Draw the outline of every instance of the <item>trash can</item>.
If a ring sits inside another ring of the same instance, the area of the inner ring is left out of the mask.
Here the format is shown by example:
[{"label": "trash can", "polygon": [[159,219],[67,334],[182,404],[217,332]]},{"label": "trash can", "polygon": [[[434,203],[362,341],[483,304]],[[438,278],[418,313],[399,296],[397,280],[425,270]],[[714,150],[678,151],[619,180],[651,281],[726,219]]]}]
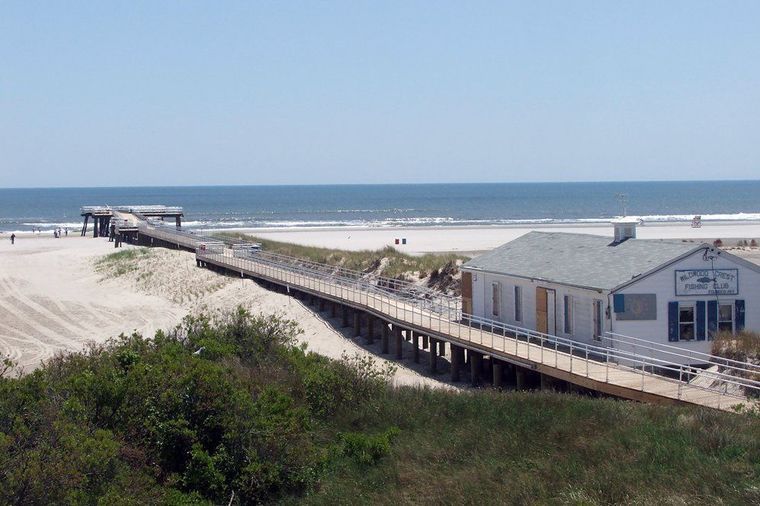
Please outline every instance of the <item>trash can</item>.
[{"label": "trash can", "polygon": [[397,239],[396,237],[394,241],[396,245],[398,245],[400,241],[399,241],[398,237]]},{"label": "trash can", "polygon": [[407,240],[406,238],[402,238],[402,244],[405,245],[407,244]]}]

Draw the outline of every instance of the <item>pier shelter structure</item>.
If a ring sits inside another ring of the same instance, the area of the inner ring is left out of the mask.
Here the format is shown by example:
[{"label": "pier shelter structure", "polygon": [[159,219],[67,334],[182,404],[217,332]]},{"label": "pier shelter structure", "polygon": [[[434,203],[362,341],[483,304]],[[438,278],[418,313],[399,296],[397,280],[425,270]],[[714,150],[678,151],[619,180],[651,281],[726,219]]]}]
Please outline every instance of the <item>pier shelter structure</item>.
[{"label": "pier shelter structure", "polygon": [[693,404],[724,410],[733,410],[738,405],[754,407],[760,394],[760,366],[713,356],[702,357],[709,367],[700,368],[685,364],[672,365],[651,352],[671,353],[656,343],[640,341],[634,350],[581,342],[558,335],[506,323],[474,314],[466,299],[445,294],[407,281],[380,277],[256,249],[235,247],[218,239],[137,218],[137,232],[122,232],[133,244],[195,251],[196,266],[243,279],[252,279],[270,289],[288,294],[329,315],[370,343],[380,338],[382,353],[417,362],[426,357],[431,375],[449,371],[454,382],[467,378],[473,386],[490,383],[498,389],[507,384],[517,389],[536,387],[598,393],[632,400],[662,404]]},{"label": "pier shelter structure", "polygon": [[162,220],[174,218],[177,230],[181,227],[181,220],[184,216],[183,207],[158,205],[134,205],[112,206],[82,206],[79,212],[83,218],[83,225],[80,236],[86,236],[89,219],[93,220],[93,237],[108,237],[112,234],[111,225],[115,225],[116,220],[122,220],[118,222],[126,228],[129,223],[134,223],[136,228],[137,222],[153,218]]}]

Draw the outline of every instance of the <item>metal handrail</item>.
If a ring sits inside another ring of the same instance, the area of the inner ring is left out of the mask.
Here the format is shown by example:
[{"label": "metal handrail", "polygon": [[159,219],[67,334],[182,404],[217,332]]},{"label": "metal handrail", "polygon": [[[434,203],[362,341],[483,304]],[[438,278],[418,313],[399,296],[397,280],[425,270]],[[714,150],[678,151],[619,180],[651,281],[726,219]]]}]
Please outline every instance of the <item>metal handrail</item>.
[{"label": "metal handrail", "polygon": [[[524,333],[554,342],[561,343],[566,346],[582,350],[592,356],[603,356],[642,363],[642,359],[646,359],[648,365],[675,372],[697,373],[709,376],[721,381],[733,382],[737,380],[736,376],[724,373],[705,370],[687,365],[679,365],[647,355],[641,355],[630,351],[587,344],[567,338],[515,326],[496,321],[479,318],[479,321],[489,322],[483,325],[516,333]],[[740,384],[747,387],[760,390],[760,381],[743,378],[737,378],[742,380]],[[752,384],[747,386],[747,382]]]},{"label": "metal handrail", "polygon": [[[373,285],[375,290],[387,290],[391,288],[400,288],[399,293],[403,294],[406,299],[418,305],[427,306],[430,310],[440,313],[454,314],[461,309],[461,299],[422,287],[409,282],[379,276],[375,276],[370,279],[383,283],[379,285]],[[361,279],[365,281],[369,281],[365,273],[354,271],[337,266],[331,266],[280,254],[265,252],[259,252],[255,254],[257,262],[268,262],[282,267],[287,266],[295,271],[308,272],[313,275],[329,276],[344,283],[354,283]],[[197,249],[200,244],[211,242],[216,243],[223,242],[221,238],[203,235],[195,232],[180,230],[168,225],[158,224],[150,224],[145,221],[141,221],[138,226],[138,231],[144,234],[170,241],[176,240],[186,246]],[[186,237],[187,241],[179,239]],[[242,244],[236,240],[235,244]]]},{"label": "metal handrail", "polygon": [[[684,387],[717,393],[726,396],[746,401],[745,397],[729,392],[727,388],[729,384],[745,389],[760,391],[759,387],[735,377],[700,370],[687,366],[674,366],[665,361],[624,351],[581,343],[564,338],[517,327],[490,320],[489,327],[512,331],[514,337],[504,332],[498,336],[492,332],[485,332],[479,327],[479,344],[483,345],[484,333],[490,336],[492,348],[497,351],[506,351],[506,343],[509,338],[517,346],[521,333],[528,343],[528,357],[534,340],[538,340],[542,356],[545,348],[554,348],[555,358],[559,354],[570,358],[571,374],[573,369],[572,359],[575,355],[573,349],[586,357],[586,375],[589,376],[589,369],[593,356],[603,357],[606,368],[606,381],[609,382],[609,369],[612,359],[624,360],[641,367],[624,367],[616,364],[611,367],[623,371],[634,372],[642,376],[642,390],[644,390],[644,377],[656,377],[663,381],[678,384],[678,399]],[[285,267],[267,262],[261,262],[254,258],[242,258],[221,254],[206,254],[198,252],[197,257],[203,260],[217,260],[231,267],[246,268],[254,272],[267,271],[278,271],[278,276],[269,276],[291,285],[313,290],[323,283],[325,278],[312,278],[313,273],[305,270],[299,271],[292,266]],[[369,293],[366,289],[369,285],[360,282],[348,287],[341,286],[330,279],[329,285],[357,296],[360,302],[370,307],[369,299],[379,300],[381,308],[391,303],[398,314],[400,302],[404,311],[408,313],[403,300],[394,299],[394,289],[386,290],[380,293]],[[452,322],[456,327],[458,333],[450,335],[462,339],[462,324],[432,313],[415,313],[415,306],[411,306],[412,316],[411,323],[416,324],[418,315],[421,323],[432,325],[432,320],[449,325],[450,331]],[[722,383],[723,389],[688,384],[681,379],[685,373],[693,375],[696,371]],[[679,373],[679,379],[656,375],[652,371],[654,367]],[[494,345],[495,337],[502,338],[502,350]],[[570,348],[570,354],[559,349],[560,342]],[[475,342],[472,338],[472,327],[468,327],[468,336],[465,340]],[[472,315],[463,314],[464,319]],[[298,275],[301,279],[297,279],[292,275]],[[390,299],[384,302],[383,297]]]},{"label": "metal handrail", "polygon": [[151,205],[136,205],[132,206],[111,206],[111,209],[119,211],[137,214],[169,213],[170,214],[179,214],[183,213],[183,208],[179,206]]},{"label": "metal handrail", "polygon": [[[637,345],[634,343],[644,343],[643,347],[650,347],[650,349],[663,353],[687,358],[704,357],[702,360],[709,364],[722,366],[754,373],[760,373],[760,365],[754,364],[750,362],[744,362],[698,351],[692,350],[684,350],[678,347],[621,334],[613,332],[606,332],[604,337],[611,342],[620,342],[626,344]],[[670,352],[662,349],[662,348],[677,350],[679,352]],[[731,366],[727,364],[737,364],[737,366]]]},{"label": "metal handrail", "polygon": [[268,257],[276,261],[281,261],[294,264],[300,266],[307,266],[317,271],[327,270],[332,275],[337,275],[341,277],[356,279],[374,280],[382,283],[383,286],[405,287],[412,290],[423,293],[436,298],[450,300],[455,303],[459,303],[461,299],[457,297],[430,289],[413,283],[409,281],[400,279],[374,275],[361,271],[354,270],[328,264],[325,264],[276,253],[263,251],[255,253],[257,257]]}]

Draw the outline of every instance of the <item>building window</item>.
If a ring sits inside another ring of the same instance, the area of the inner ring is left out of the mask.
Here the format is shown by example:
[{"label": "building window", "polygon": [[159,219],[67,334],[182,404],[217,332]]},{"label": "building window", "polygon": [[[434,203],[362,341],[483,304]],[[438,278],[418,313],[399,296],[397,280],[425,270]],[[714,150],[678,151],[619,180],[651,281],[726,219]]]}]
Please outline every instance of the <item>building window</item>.
[{"label": "building window", "polygon": [[515,321],[520,322],[522,321],[522,290],[520,286],[514,286],[514,317]]},{"label": "building window", "polygon": [[603,330],[603,304],[601,300],[594,300],[593,305],[593,314],[594,332],[593,339],[597,341],[601,341]]},{"label": "building window", "polygon": [[498,317],[500,314],[501,299],[500,296],[500,285],[497,281],[492,284],[492,315]]},{"label": "building window", "polygon": [[564,334],[573,334],[573,298],[569,295],[564,295]]},{"label": "building window", "polygon": [[734,329],[734,323],[733,312],[734,304],[720,304],[718,307],[718,332],[729,332],[733,333]]},{"label": "building window", "polygon": [[687,305],[681,304],[679,307],[679,340],[687,341],[694,340],[695,336],[695,309],[694,305]]}]

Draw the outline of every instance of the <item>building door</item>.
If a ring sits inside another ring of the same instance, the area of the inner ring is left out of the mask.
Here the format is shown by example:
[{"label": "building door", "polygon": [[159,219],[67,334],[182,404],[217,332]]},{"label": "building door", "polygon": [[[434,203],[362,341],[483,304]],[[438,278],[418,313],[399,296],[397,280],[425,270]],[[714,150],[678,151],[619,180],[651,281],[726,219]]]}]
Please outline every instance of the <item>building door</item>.
[{"label": "building door", "polygon": [[462,272],[461,281],[462,307],[462,312],[466,314],[472,314],[473,308],[473,300],[472,273],[464,271]]},{"label": "building door", "polygon": [[556,332],[556,294],[554,290],[541,287],[536,287],[536,331],[554,335]]}]

